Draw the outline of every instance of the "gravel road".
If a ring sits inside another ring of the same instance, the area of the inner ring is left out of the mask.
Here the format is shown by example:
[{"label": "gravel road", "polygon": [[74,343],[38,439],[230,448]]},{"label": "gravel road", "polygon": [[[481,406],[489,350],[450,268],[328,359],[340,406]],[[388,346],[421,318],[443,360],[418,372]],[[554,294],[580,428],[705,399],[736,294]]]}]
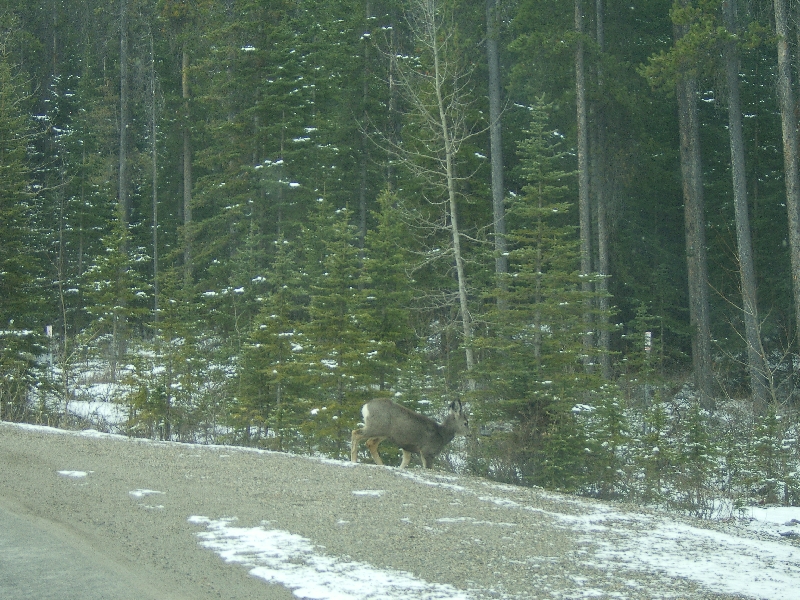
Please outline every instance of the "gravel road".
[{"label": "gravel road", "polygon": [[[252,528],[264,526],[305,537],[324,555],[407,573],[427,582],[449,585],[476,598],[577,598],[586,596],[631,598],[735,598],[729,595],[707,593],[688,580],[635,571],[613,572],[595,557],[591,536],[577,536],[561,522],[585,512],[593,503],[530,489],[498,485],[484,480],[412,468],[404,472],[394,469],[228,447],[149,442],[99,434],[60,433],[0,423],[0,597],[9,600],[18,598],[203,599],[278,599],[294,597],[289,589],[252,576],[244,566],[224,562],[214,551],[201,547],[198,534],[207,529],[189,517],[236,518],[236,527]],[[62,558],[26,568],[24,560],[40,561],[46,547]],[[90,586],[103,592],[95,595],[74,586]],[[58,473],[70,471],[87,473],[82,478]],[[161,493],[144,495],[137,489]]]}]

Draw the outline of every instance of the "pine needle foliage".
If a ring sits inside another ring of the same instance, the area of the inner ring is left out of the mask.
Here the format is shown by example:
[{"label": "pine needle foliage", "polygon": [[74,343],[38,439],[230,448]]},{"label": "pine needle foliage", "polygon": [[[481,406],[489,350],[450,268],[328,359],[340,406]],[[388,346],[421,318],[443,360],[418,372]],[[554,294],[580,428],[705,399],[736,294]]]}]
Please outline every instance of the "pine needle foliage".
[{"label": "pine needle foliage", "polygon": [[586,431],[574,408],[578,404],[590,406],[594,390],[599,389],[599,378],[590,365],[595,357],[587,356],[584,340],[586,328],[583,319],[587,294],[581,288],[579,241],[575,231],[577,219],[569,185],[572,175],[567,169],[568,154],[561,148],[561,136],[548,127],[549,104],[541,96],[531,108],[531,120],[526,139],[519,146],[522,173],[527,182],[520,197],[510,202],[509,269],[507,284],[499,289],[503,302],[488,318],[494,329],[480,342],[487,357],[481,366],[486,388],[483,408],[487,415],[511,424],[511,432],[505,434],[509,457],[520,482],[576,490],[585,482],[588,447]]}]

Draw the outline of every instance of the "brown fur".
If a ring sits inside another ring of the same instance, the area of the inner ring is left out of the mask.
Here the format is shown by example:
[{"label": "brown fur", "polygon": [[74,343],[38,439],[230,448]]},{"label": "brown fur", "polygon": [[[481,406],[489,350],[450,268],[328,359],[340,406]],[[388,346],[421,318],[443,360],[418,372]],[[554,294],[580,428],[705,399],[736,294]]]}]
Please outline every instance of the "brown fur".
[{"label": "brown fur", "polygon": [[449,413],[442,423],[438,423],[432,419],[386,399],[375,399],[363,405],[364,428],[353,430],[351,438],[351,461],[357,462],[358,445],[361,440],[366,439],[366,446],[377,465],[383,464],[377,450],[380,443],[386,439],[403,450],[403,458],[400,467],[404,468],[408,465],[412,453],[419,453],[424,467],[431,468],[434,459],[456,435],[466,435],[468,431],[468,420],[460,401],[451,403]]}]

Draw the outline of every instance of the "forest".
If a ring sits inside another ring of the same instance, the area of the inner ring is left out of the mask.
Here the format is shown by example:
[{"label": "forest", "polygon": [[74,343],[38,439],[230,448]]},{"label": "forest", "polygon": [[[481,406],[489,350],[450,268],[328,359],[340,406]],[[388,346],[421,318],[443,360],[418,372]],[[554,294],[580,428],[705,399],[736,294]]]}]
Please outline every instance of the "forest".
[{"label": "forest", "polygon": [[[800,335],[800,184],[797,95],[800,91],[800,0],[112,0],[3,0],[0,23],[0,419],[67,427],[88,426],[70,407],[102,397],[119,408],[126,435],[187,442],[237,444],[346,459],[363,402],[384,395],[434,417],[456,398],[469,406],[473,432],[443,459],[455,470],[511,482],[710,515],[754,503],[800,505]],[[397,454],[385,449],[387,464],[399,464]]]}]

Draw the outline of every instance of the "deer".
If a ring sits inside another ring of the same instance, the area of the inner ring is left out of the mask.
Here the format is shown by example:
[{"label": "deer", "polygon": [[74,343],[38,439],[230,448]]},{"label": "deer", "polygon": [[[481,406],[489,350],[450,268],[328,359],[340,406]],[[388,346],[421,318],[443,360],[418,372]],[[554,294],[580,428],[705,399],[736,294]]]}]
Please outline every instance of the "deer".
[{"label": "deer", "polygon": [[358,445],[361,440],[366,439],[366,446],[377,465],[384,465],[377,451],[378,446],[382,441],[387,440],[401,448],[403,453],[400,469],[406,468],[410,461],[412,453],[419,453],[424,468],[432,468],[433,460],[456,435],[467,435],[469,428],[468,420],[461,401],[450,402],[448,415],[441,423],[411,410],[388,399],[378,398],[364,404],[361,411],[364,421],[364,427],[352,431],[351,442],[351,462],[358,463]]}]

